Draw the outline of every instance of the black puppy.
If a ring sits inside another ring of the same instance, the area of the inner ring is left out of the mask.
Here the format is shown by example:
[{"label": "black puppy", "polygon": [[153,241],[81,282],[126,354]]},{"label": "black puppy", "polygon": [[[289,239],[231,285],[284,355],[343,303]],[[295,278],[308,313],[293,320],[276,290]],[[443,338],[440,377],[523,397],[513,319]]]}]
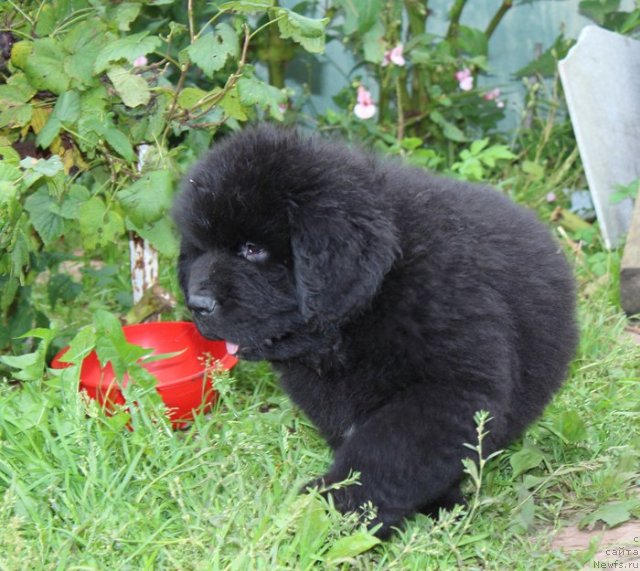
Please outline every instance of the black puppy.
[{"label": "black puppy", "polygon": [[492,415],[486,453],[510,443],[538,416],[564,378],[577,341],[574,317],[574,285],[568,265],[549,232],[533,215],[490,188],[434,177],[426,172],[289,130],[262,126],[229,136],[193,168],[175,205],[175,218],[182,237],[178,276],[198,328],[206,338],[227,340],[228,350],[247,360],[269,359],[280,373],[285,390],[315,423],[335,452],[334,464],[322,480],[327,484],[341,481],[353,471],[360,472],[360,483],[334,492],[335,504],[343,511],[356,510],[369,500],[377,507],[382,536],[415,511],[432,511],[458,501],[463,459],[469,451],[462,445],[476,442],[474,412],[485,409]]}]

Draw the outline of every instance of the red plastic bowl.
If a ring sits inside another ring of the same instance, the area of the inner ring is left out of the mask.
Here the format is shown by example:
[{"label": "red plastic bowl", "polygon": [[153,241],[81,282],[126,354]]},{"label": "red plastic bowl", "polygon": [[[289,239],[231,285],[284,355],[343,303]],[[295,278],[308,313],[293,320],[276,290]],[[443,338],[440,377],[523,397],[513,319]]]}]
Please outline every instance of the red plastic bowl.
[{"label": "red plastic bowl", "polygon": [[[147,348],[154,348],[154,354],[181,352],[175,356],[142,365],[157,378],[157,390],[169,411],[170,418],[178,427],[185,421],[192,420],[195,412],[208,412],[215,402],[217,394],[212,385],[211,376],[204,373],[218,367],[229,371],[237,362],[237,358],[227,353],[225,341],[210,341],[200,335],[192,322],[152,322],[122,327],[128,342]],[[83,360],[80,373],[80,390],[85,390],[91,398],[96,399],[108,410],[114,404],[126,404],[110,362],[101,367],[95,350]],[[52,361],[51,368],[60,369],[71,365],[60,360],[69,347],[61,350]],[[126,374],[121,383],[124,387],[129,380]],[[210,363],[205,362],[211,355]]]}]

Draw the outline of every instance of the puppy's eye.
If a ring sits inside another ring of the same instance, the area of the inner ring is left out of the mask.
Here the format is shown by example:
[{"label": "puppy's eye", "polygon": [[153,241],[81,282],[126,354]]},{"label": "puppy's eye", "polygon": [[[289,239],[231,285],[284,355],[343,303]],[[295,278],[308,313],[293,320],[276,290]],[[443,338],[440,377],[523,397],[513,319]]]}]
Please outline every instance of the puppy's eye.
[{"label": "puppy's eye", "polygon": [[263,248],[251,242],[246,242],[240,247],[239,251],[239,255],[245,258],[249,261],[254,262],[263,262],[267,260],[269,256],[268,252]]}]

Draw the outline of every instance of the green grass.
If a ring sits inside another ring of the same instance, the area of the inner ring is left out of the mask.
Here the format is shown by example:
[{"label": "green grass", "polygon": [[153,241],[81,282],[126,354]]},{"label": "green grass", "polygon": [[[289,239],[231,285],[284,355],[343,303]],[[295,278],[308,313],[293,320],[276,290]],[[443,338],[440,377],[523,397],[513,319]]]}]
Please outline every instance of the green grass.
[{"label": "green grass", "polygon": [[222,395],[215,413],[199,419],[188,431],[172,432],[151,404],[134,418],[135,431],[127,431],[125,413],[109,418],[76,392],[72,371],[18,384],[2,383],[0,397],[0,569],[9,571],[27,569],[322,569],[336,567],[358,569],[578,569],[591,554],[566,555],[551,550],[549,539],[552,531],[587,518],[597,510],[639,516],[640,504],[629,491],[637,484],[640,444],[638,373],[640,350],[624,337],[625,318],[614,306],[616,254],[606,258],[614,265],[594,285],[593,276],[586,260],[577,269],[583,283],[580,310],[582,342],[568,381],[540,421],[530,427],[523,439],[486,466],[476,502],[473,481],[466,484],[471,508],[433,520],[419,515],[389,542],[375,546],[356,519],[341,516],[317,496],[297,494],[301,485],[328,467],[330,453],[313,428],[279,390],[276,378],[266,365],[239,364],[231,376],[217,381]]}]

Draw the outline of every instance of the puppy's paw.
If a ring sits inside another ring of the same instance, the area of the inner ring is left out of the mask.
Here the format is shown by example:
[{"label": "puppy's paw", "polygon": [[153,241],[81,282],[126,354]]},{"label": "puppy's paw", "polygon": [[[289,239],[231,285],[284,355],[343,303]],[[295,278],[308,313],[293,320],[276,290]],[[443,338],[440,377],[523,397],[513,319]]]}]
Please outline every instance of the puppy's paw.
[{"label": "puppy's paw", "polygon": [[333,481],[329,474],[312,480],[301,488],[300,493],[307,493],[311,491],[318,491],[321,495],[330,500],[337,510],[344,514],[351,513],[356,513],[369,530],[373,530],[374,535],[383,540],[387,539],[393,534],[393,529],[401,526],[404,519],[409,513],[404,510],[376,506],[370,501],[365,499],[367,495],[358,483],[341,485],[337,481]]},{"label": "puppy's paw", "polygon": [[300,494],[308,493],[315,490],[326,496],[328,489],[333,483],[326,480],[326,476],[321,476],[323,477],[318,477],[311,480],[302,486],[299,491]]}]

